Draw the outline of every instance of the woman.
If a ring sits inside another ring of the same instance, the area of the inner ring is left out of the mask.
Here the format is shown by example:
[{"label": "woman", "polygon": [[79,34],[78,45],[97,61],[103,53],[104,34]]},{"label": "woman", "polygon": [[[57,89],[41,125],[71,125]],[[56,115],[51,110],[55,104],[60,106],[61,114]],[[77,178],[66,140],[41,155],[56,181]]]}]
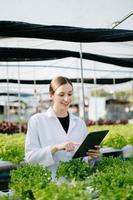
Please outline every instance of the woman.
[{"label": "woman", "polygon": [[[25,149],[25,158],[27,162],[32,163],[38,163],[49,167],[52,171],[54,176],[57,167],[60,160],[67,161],[71,159],[74,153],[77,146],[83,141],[87,134],[86,126],[83,120],[76,116],[68,112],[69,107],[72,101],[73,91],[73,87],[71,81],[65,77],[59,76],[51,81],[49,89],[49,94],[51,99],[53,103],[51,107],[45,112],[36,114],[31,117],[28,124],[28,129],[26,138]],[[88,159],[90,160],[99,157],[99,149],[95,150],[90,150],[88,153]]]}]

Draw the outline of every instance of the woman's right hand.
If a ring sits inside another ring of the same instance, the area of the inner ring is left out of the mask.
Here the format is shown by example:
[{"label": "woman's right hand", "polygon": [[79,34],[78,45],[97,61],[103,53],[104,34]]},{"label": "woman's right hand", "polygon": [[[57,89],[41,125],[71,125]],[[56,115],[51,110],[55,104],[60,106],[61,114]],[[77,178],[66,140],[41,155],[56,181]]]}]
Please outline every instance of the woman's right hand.
[{"label": "woman's right hand", "polygon": [[79,146],[80,144],[81,143],[70,141],[60,144],[57,144],[53,146],[52,147],[51,151],[53,152],[51,153],[55,153],[55,152],[63,150],[69,152],[74,150],[76,146]]}]

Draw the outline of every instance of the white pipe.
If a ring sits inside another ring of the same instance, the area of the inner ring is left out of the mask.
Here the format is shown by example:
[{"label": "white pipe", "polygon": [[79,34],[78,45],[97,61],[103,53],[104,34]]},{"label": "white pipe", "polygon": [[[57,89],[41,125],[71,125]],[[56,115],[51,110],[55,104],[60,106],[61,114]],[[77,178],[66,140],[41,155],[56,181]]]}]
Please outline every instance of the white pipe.
[{"label": "white pipe", "polygon": [[83,118],[85,122],[85,101],[84,88],[84,80],[83,76],[84,78],[83,73],[83,66],[82,53],[82,43],[80,43],[80,59],[81,73],[81,81],[82,95],[82,104],[83,114]]}]

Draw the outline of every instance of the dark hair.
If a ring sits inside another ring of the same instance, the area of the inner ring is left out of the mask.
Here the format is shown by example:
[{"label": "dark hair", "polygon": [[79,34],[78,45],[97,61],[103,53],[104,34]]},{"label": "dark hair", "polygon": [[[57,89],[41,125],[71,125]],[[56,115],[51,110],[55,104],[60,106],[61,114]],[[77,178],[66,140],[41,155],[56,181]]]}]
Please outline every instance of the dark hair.
[{"label": "dark hair", "polygon": [[54,94],[55,90],[60,86],[68,83],[72,86],[73,89],[73,86],[71,80],[69,78],[61,76],[59,76],[55,78],[51,81],[49,88],[49,93]]}]

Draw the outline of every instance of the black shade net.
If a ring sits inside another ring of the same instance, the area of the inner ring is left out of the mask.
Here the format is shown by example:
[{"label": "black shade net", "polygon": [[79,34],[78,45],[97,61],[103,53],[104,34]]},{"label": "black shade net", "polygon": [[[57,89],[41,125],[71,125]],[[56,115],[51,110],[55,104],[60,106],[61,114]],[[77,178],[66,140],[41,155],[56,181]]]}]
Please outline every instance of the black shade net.
[{"label": "black shade net", "polygon": [[[114,79],[112,78],[95,78],[97,79],[89,78],[84,78],[84,83],[95,84],[114,84]],[[115,78],[115,84],[123,83],[125,82],[132,81],[133,79],[133,78]],[[37,80],[35,81],[37,85],[40,84],[40,85],[43,84],[48,84],[52,81],[48,79],[49,80],[44,79],[46,80]],[[19,80],[20,82],[20,84],[34,84],[34,80]],[[70,78],[70,80],[74,83],[80,83],[81,81],[81,79],[79,78]],[[16,79],[8,79],[8,83],[11,83],[18,84],[18,80]],[[0,83],[7,83],[7,79],[0,79]]]},{"label": "black shade net", "polygon": [[74,42],[83,42],[81,43],[88,42],[113,42],[132,41],[133,39],[133,31],[131,30],[115,29],[95,28],[85,28],[68,26],[50,25],[45,25],[33,24],[24,22],[10,21],[0,21],[0,36],[3,37],[17,37],[30,38],[47,39],[58,40]]},{"label": "black shade net", "polygon": [[[55,50],[41,49],[37,49],[19,48],[11,48],[1,47],[0,50],[0,61],[6,61],[10,62],[17,61],[34,61],[49,60],[60,59],[69,57],[80,58],[80,54],[79,52],[64,50]],[[104,63],[112,64],[124,67],[133,68],[133,58],[121,58],[105,56],[100,55],[96,54],[86,53],[83,52],[82,54],[82,58],[84,59],[96,61]]]}]

